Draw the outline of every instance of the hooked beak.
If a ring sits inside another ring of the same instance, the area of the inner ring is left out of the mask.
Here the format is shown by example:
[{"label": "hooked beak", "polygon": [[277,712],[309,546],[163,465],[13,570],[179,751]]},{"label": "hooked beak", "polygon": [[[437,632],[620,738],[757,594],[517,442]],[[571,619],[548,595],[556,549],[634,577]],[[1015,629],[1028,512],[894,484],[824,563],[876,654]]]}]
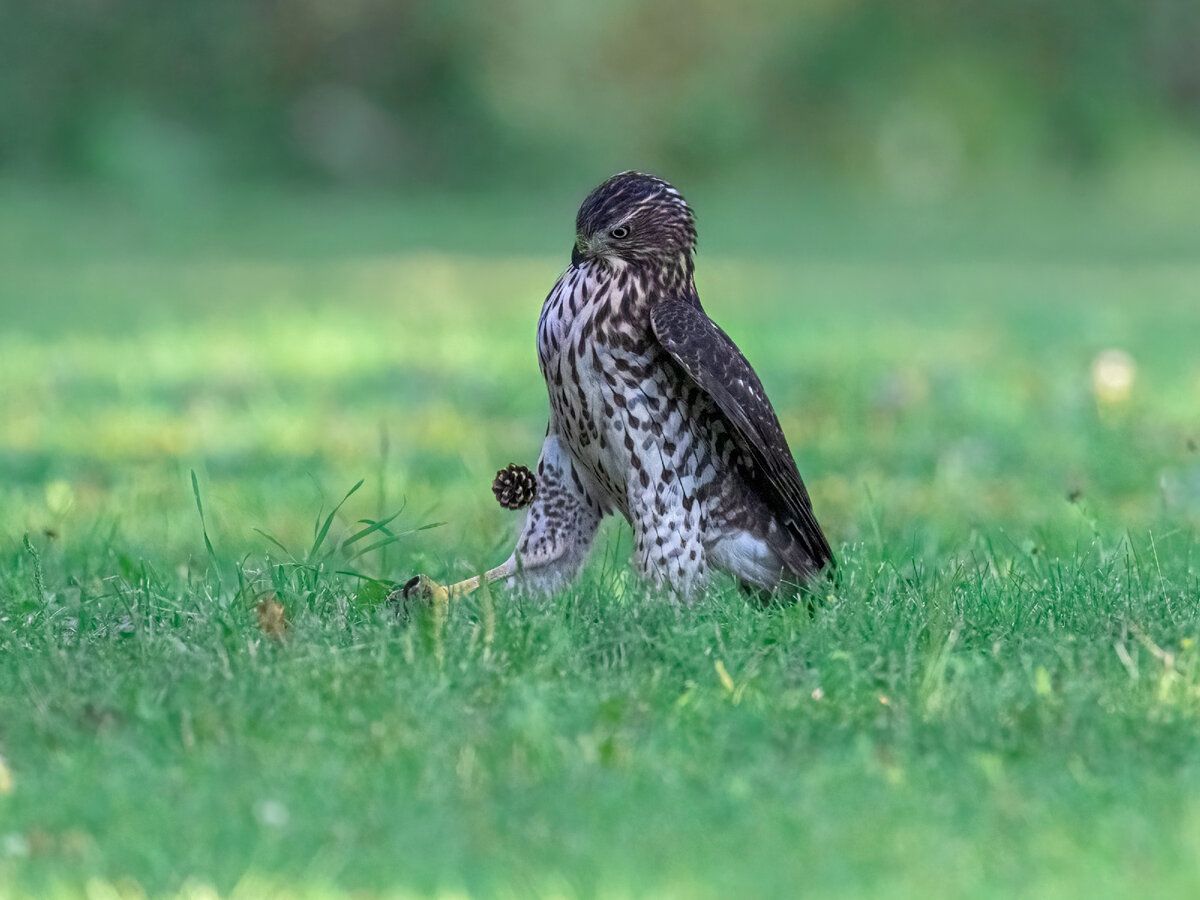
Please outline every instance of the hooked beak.
[{"label": "hooked beak", "polygon": [[589,248],[583,238],[579,236],[573,246],[571,259],[572,265],[577,265],[584,261],[587,257]]}]

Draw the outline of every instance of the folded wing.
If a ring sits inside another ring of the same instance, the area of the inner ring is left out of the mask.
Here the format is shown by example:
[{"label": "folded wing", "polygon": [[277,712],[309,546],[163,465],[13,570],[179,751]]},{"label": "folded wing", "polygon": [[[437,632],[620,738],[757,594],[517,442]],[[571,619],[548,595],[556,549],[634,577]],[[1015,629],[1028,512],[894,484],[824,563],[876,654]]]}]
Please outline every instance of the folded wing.
[{"label": "folded wing", "polygon": [[809,561],[810,573],[818,571],[833,561],[831,549],[813,512],[812,505],[778,419],[754,370],[731,339],[714,323],[699,305],[680,300],[661,300],[653,305],[652,326],[659,343],[703,392],[707,394],[727,420],[735,440],[752,469],[752,483],[776,513],[781,523],[795,538]]}]

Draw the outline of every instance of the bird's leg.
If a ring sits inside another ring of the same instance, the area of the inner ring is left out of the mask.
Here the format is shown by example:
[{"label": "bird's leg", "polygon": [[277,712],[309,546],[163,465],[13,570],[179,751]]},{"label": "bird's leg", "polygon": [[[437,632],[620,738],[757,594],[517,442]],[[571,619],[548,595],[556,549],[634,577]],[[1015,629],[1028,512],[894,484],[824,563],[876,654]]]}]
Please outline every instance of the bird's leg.
[{"label": "bird's leg", "polygon": [[413,578],[391,596],[394,601],[423,600],[443,610],[451,601],[472,593],[483,584],[520,579],[524,587],[538,593],[549,593],[566,585],[575,577],[583,563],[602,516],[601,508],[585,493],[582,481],[556,435],[552,432],[547,435],[539,462],[536,486],[515,550],[507,561],[483,574],[445,587],[424,575]]},{"label": "bird's leg", "polygon": [[[441,585],[425,575],[418,575],[411,579],[398,591],[394,591],[391,599],[420,599],[436,603],[448,603],[450,599],[465,596],[476,590],[483,584],[509,577],[517,571],[516,553],[509,560],[483,574],[446,586]],[[512,464],[498,471],[492,485],[493,494],[502,507],[513,510],[527,508],[536,497],[537,483],[536,477],[526,466]]]},{"label": "bird's leg", "polygon": [[408,581],[399,591],[400,597],[405,600],[417,599],[438,604],[447,604],[451,601],[471,594],[482,585],[509,577],[517,572],[517,564],[514,556],[502,564],[482,574],[468,578],[448,586],[444,586],[425,575],[418,575]]}]

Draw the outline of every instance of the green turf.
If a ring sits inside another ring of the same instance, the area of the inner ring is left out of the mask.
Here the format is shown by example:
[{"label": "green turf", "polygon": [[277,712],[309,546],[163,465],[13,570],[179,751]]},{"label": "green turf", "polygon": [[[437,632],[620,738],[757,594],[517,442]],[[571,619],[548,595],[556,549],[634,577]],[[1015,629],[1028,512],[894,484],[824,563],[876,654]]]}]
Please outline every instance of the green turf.
[{"label": "green turf", "polygon": [[[484,594],[453,611],[441,632],[421,618],[404,625],[382,604],[383,584],[420,570],[459,578],[506,556],[517,519],[494,505],[487,485],[499,465],[536,458],[546,407],[531,340],[539,303],[566,260],[571,204],[265,196],[150,207],[7,189],[0,217],[0,895],[160,893],[204,885],[244,894],[343,891],[539,895],[1189,895],[1200,891],[1200,354],[1200,232],[1194,220],[1051,198],[931,211],[763,201],[701,195],[700,289],[709,309],[755,362],[775,402],[843,565],[818,609],[757,610],[724,585],[689,609],[644,594],[628,575],[628,531],[609,527],[580,586],[546,604]],[[1137,376],[1127,397],[1097,398],[1090,369],[1097,353],[1115,347],[1133,357]],[[290,626],[282,642],[260,630],[254,602],[268,591],[282,602]],[[397,541],[372,549],[385,530],[346,541],[392,512]],[[360,478],[363,484],[319,533],[330,512]]]}]

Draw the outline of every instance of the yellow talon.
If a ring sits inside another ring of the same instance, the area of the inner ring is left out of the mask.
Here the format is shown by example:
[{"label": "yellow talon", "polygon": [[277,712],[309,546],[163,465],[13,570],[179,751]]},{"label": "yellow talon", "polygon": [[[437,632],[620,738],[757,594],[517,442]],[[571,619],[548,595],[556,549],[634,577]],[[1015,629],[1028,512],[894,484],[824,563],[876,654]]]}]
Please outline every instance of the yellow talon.
[{"label": "yellow talon", "polygon": [[444,604],[449,602],[450,594],[449,589],[425,575],[418,575],[408,581],[399,592],[403,600],[420,600],[437,604]]},{"label": "yellow talon", "polygon": [[513,559],[483,574],[465,579],[449,586],[444,586],[425,575],[419,575],[412,578],[401,587],[393,591],[389,598],[391,602],[403,604],[409,601],[420,601],[444,611],[451,600],[462,598],[476,591],[481,585],[510,577],[516,571],[517,565]]}]

